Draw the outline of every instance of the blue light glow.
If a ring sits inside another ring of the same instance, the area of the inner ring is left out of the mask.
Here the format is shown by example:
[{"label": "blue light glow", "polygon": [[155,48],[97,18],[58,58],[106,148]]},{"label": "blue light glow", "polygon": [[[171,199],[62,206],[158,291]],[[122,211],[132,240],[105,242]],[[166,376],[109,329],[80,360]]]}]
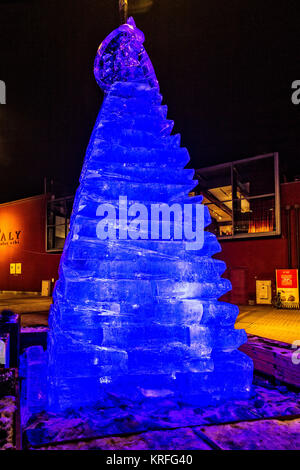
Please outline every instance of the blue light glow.
[{"label": "blue light glow", "polygon": [[[50,406],[55,410],[88,404],[104,399],[108,392],[140,401],[146,397],[169,397],[203,406],[220,399],[248,397],[251,386],[253,370],[252,361],[236,349],[247,340],[245,332],[234,328],[238,307],[216,300],[231,288],[230,282],[221,276],[225,269],[224,262],[211,258],[221,248],[214,234],[204,231],[204,245],[196,250],[186,250],[186,240],[173,237],[169,239],[101,239],[96,235],[99,230],[99,204],[109,204],[116,209],[120,196],[126,197],[129,204],[138,203],[149,207],[152,203],[181,204],[192,201],[187,195],[195,185],[192,170],[183,169],[190,159],[187,150],[180,147],[180,135],[171,135],[173,122],[166,119],[167,107],[160,104],[162,100],[153,67],[143,46],[144,34],[136,28],[133,20],[129,19],[127,24],[112,32],[100,46],[95,60],[95,74],[97,82],[105,92],[105,97],[88,146],[78,189],[75,198],[69,233],[61,260],[59,278],[55,288],[49,322],[50,326],[48,345],[49,360],[48,373]],[[210,218],[207,207],[204,207],[204,224],[209,226]],[[114,218],[110,216],[111,228],[117,229]],[[193,202],[201,202],[201,198],[193,198]]]}]

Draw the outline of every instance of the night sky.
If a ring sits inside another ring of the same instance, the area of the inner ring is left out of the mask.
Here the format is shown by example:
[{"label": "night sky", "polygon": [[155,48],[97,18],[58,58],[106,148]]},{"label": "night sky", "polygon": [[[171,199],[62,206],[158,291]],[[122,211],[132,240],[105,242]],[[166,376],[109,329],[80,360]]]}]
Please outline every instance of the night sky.
[{"label": "night sky", "polygon": [[[145,46],[154,66],[165,103],[169,108],[168,118],[175,120],[175,131],[182,134],[182,143],[190,152],[192,166],[196,168],[275,151],[279,151],[282,174],[289,180],[300,174],[300,105],[296,106],[291,103],[291,83],[300,78],[299,43],[299,0],[275,2],[266,0],[153,0],[153,5],[147,12],[134,14],[137,26],[146,34]],[[7,105],[0,105],[0,203],[41,193],[43,189],[43,176],[54,177],[58,193],[72,193],[77,186],[85,151],[103,96],[93,77],[93,62],[99,44],[119,23],[117,0],[0,0],[0,80],[5,80],[7,91]],[[150,4],[152,0],[140,0],[140,4]]]}]

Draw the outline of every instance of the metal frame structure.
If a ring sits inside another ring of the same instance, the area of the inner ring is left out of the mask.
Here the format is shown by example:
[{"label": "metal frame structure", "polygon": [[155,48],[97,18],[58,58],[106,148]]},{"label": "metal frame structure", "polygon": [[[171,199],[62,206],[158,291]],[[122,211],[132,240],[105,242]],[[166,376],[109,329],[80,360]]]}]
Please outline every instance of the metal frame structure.
[{"label": "metal frame structure", "polygon": [[[246,199],[251,200],[265,198],[274,196],[275,200],[275,212],[276,230],[268,232],[242,233],[223,236],[218,236],[218,239],[223,240],[245,239],[254,238],[278,236],[281,234],[281,225],[280,202],[280,192],[279,169],[279,157],[277,152],[271,153],[234,161],[228,163],[211,166],[196,170],[195,177],[197,180],[197,171],[201,172],[201,170],[218,171],[226,168],[230,168],[231,176],[231,186],[233,183],[233,169],[235,165],[251,162],[262,159],[273,157],[274,159],[274,193],[268,193],[256,196],[250,196]],[[58,253],[62,252],[63,248],[48,249],[48,228],[57,225],[55,224],[48,224],[48,218],[46,215],[45,246],[47,252]],[[48,214],[48,208],[49,204],[74,199],[74,196],[66,196],[60,198],[50,199],[47,203],[47,216]],[[68,232],[67,218],[65,218],[65,238]],[[232,225],[234,228],[234,210],[232,210]]]},{"label": "metal frame structure", "polygon": [[51,203],[62,202],[64,202],[66,206],[66,201],[74,199],[74,195],[70,196],[66,196],[58,198],[52,199],[47,200],[46,210],[45,225],[46,223],[45,232],[45,251],[51,253],[61,253],[63,250],[63,248],[57,248],[49,249],[48,246],[48,229],[49,227],[53,227],[59,225],[64,225],[65,227],[65,239],[66,239],[68,232],[68,226],[67,217],[65,217],[65,223],[63,224],[48,224],[48,208]]},{"label": "metal frame structure", "polygon": [[232,210],[232,219],[233,235],[218,236],[218,239],[224,240],[243,239],[278,236],[281,235],[281,225],[280,202],[280,191],[279,168],[279,157],[278,152],[274,152],[253,157],[234,161],[226,163],[198,169],[195,174],[195,179],[197,179],[197,172],[201,173],[201,170],[212,171],[218,171],[223,169],[230,168],[231,174],[231,187],[233,184],[233,170],[235,165],[242,164],[272,157],[274,158],[274,193],[268,193],[256,196],[250,196],[246,199],[250,200],[265,198],[274,196],[275,200],[275,213],[276,229],[273,231],[266,232],[244,233],[234,234],[234,210]]}]

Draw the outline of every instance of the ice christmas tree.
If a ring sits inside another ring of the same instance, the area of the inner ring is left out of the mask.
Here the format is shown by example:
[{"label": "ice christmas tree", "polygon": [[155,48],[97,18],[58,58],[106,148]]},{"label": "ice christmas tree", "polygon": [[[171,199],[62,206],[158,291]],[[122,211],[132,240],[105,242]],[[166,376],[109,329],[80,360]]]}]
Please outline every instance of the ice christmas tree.
[{"label": "ice christmas tree", "polygon": [[[99,47],[95,63],[95,78],[106,94],[88,146],[79,186],[75,198],[69,233],[64,249],[50,315],[49,350],[49,389],[50,405],[56,409],[93,403],[102,399],[110,392],[137,400],[152,397],[169,397],[203,406],[217,400],[248,396],[252,380],[252,361],[236,349],[247,340],[244,330],[234,330],[238,307],[217,300],[231,288],[230,282],[221,276],[225,269],[225,263],[211,257],[221,249],[214,235],[201,229],[202,240],[198,241],[197,249],[187,249],[187,232],[180,238],[180,220],[189,221],[191,231],[195,224],[195,214],[190,218],[179,211],[170,218],[170,237],[158,238],[151,233],[152,226],[147,217],[153,204],[179,208],[192,203],[199,206],[201,201],[187,197],[194,185],[193,170],[183,169],[189,160],[188,151],[180,146],[180,136],[171,134],[173,122],[166,119],[167,107],[161,105],[162,98],[152,65],[143,46],[144,37],[130,17],[129,21],[110,34]],[[204,225],[211,223],[208,209],[201,205],[204,212]],[[164,216],[162,212],[156,229],[163,230]]]}]

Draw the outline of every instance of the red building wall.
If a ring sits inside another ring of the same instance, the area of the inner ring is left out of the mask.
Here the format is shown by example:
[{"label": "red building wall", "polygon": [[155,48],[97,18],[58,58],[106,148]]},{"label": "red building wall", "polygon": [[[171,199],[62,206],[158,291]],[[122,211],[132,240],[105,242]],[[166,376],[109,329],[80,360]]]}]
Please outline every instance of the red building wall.
[{"label": "red building wall", "polygon": [[[45,243],[46,209],[47,195],[41,195],[4,204],[0,204],[0,290],[21,291],[41,291],[41,280],[58,279],[58,274],[57,274],[60,255],[46,252]],[[10,274],[10,263],[22,263],[22,274]]]},{"label": "red building wall", "polygon": [[[296,233],[295,215],[294,204],[300,204],[300,182],[289,183],[281,184],[280,190],[281,196],[281,216],[282,236],[274,238],[261,238],[244,240],[224,241],[221,242],[222,252],[215,256],[225,261],[227,265],[227,270],[224,275],[231,280],[233,287],[232,292],[226,296],[224,300],[232,301],[234,303],[247,303],[249,298],[255,299],[256,285],[256,280],[272,280],[273,287],[275,288],[275,269],[288,268],[288,251],[287,228],[286,212],[285,207],[288,205],[292,206],[291,213],[291,235],[292,257],[292,267],[297,269],[296,248],[296,243],[295,239]],[[247,279],[244,284],[244,277]]]},{"label": "red building wall", "polygon": [[[0,205],[0,290],[29,291],[41,291],[41,280],[57,279],[60,254],[47,253],[45,248],[46,238],[45,230],[46,224],[46,210],[47,196],[42,195]],[[281,213],[282,235],[275,238],[262,238],[243,240],[225,241],[221,242],[222,252],[215,256],[227,262],[227,270],[224,276],[229,278],[233,285],[233,290],[223,299],[237,303],[246,303],[249,298],[255,298],[255,280],[260,279],[271,279],[275,287],[275,269],[288,267],[288,247],[286,225],[286,215],[285,206],[300,204],[300,182],[281,184]],[[296,231],[295,222],[295,211],[292,207],[291,213],[292,251],[292,267],[297,267],[295,235]],[[22,274],[18,275],[10,274],[10,263],[22,263]]]}]

